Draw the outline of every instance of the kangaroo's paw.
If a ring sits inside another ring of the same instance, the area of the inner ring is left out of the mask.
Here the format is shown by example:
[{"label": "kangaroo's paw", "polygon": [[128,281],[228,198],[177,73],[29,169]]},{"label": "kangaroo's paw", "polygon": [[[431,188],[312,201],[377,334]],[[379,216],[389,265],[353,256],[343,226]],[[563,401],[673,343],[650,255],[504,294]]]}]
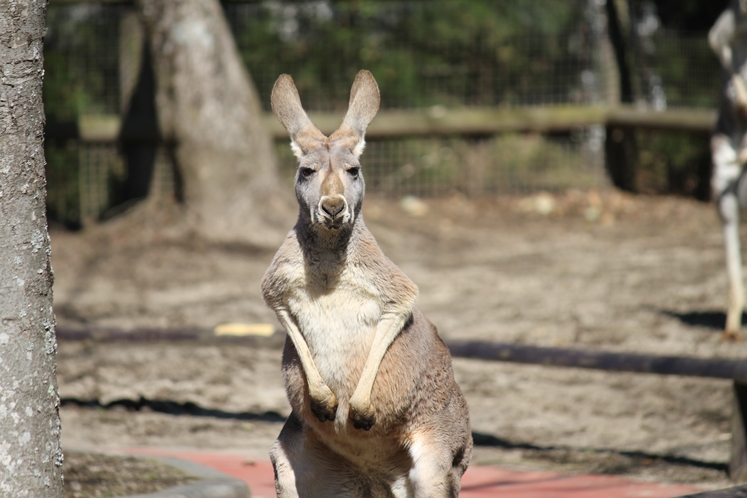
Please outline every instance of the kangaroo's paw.
[{"label": "kangaroo's paw", "polygon": [[334,420],[338,406],[338,401],[334,393],[325,385],[310,396],[311,400],[310,407],[312,414],[318,418],[322,422]]},{"label": "kangaroo's paw", "polygon": [[733,330],[727,329],[722,333],[721,338],[722,341],[731,342],[736,342],[742,339],[740,332]]},{"label": "kangaroo's paw", "polygon": [[353,424],[356,429],[370,430],[376,422],[374,410],[370,402],[362,403],[355,403],[351,398],[350,407],[350,419],[352,420]]}]

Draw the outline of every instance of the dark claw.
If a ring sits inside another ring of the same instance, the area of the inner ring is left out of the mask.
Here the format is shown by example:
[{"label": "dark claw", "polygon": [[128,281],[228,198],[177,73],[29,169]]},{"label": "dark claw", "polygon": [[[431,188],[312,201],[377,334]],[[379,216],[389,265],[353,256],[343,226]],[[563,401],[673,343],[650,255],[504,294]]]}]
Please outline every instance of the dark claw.
[{"label": "dark claw", "polygon": [[361,415],[355,416],[354,414],[350,414],[355,428],[364,430],[368,431],[374,426],[376,422],[376,417],[372,414],[367,416]]},{"label": "dark claw", "polygon": [[325,403],[321,402],[317,402],[312,399],[311,402],[311,410],[312,414],[318,418],[322,422],[330,421],[334,421],[336,413],[337,405],[331,406]]}]

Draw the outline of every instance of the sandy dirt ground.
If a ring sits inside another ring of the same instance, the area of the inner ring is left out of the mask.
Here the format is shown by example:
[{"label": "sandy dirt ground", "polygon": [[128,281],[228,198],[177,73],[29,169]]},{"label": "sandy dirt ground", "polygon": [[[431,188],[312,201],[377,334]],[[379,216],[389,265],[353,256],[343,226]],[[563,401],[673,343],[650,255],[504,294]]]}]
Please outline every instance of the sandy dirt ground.
[{"label": "sandy dirt ground", "polygon": [[[491,340],[537,345],[704,357],[747,358],[747,343],[721,341],[727,290],[720,227],[713,206],[677,198],[630,197],[619,193],[572,192],[472,202],[459,197],[429,201],[367,199],[364,217],[385,252],[420,286],[419,305],[445,338]],[[721,380],[608,372],[454,359],[455,373],[470,405],[472,425],[479,442],[474,461],[516,467],[614,473],[664,481],[698,483],[709,489],[729,485],[725,472],[730,450],[731,383]],[[62,407],[63,447],[92,449],[153,446],[242,452],[249,458],[263,458],[289,411],[280,374],[280,348],[217,340],[203,343],[60,341],[58,359],[59,394],[68,402]],[[184,243],[114,222],[78,233],[52,231],[56,313],[60,327],[117,328],[211,328],[224,322],[277,323],[262,301],[258,283],[274,253]]]}]

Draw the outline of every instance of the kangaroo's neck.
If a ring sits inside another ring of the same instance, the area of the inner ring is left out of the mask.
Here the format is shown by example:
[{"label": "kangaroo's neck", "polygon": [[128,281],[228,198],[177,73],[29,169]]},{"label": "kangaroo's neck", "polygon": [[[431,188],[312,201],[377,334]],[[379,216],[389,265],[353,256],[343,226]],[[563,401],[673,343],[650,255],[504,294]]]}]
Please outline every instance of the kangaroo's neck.
[{"label": "kangaroo's neck", "polygon": [[308,264],[320,263],[333,268],[337,266],[341,267],[345,265],[350,256],[354,254],[358,248],[358,244],[362,237],[368,230],[359,212],[351,225],[332,230],[313,222],[300,216],[294,229],[305,258]]}]

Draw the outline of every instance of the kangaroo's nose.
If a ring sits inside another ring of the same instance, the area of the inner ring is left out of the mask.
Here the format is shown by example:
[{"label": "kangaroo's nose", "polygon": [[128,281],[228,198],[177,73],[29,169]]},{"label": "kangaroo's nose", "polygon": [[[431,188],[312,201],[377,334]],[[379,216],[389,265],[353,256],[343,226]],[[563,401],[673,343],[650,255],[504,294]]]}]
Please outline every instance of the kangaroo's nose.
[{"label": "kangaroo's nose", "polygon": [[321,209],[328,215],[333,219],[337,218],[343,210],[345,206],[345,202],[343,197],[339,196],[329,196],[331,197],[326,197],[321,200]]}]

